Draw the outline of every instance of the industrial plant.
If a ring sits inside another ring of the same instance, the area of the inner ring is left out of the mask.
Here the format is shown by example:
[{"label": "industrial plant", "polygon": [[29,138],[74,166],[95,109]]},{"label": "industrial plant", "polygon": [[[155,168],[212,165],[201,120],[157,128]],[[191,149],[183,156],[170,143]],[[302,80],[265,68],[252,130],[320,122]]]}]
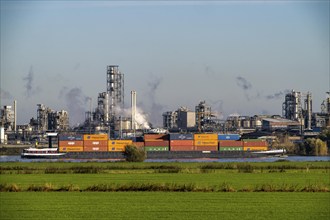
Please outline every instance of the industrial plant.
[{"label": "industrial plant", "polygon": [[120,70],[118,65],[108,65],[106,69],[106,90],[98,92],[96,108],[92,109],[92,98],[90,98],[90,106],[89,110],[85,112],[85,119],[79,126],[73,127],[69,127],[69,122],[70,112],[63,110],[53,110],[43,104],[37,104],[36,114],[36,118],[32,117],[28,124],[21,125],[17,125],[17,101],[13,101],[13,106],[2,106],[0,113],[0,130],[1,144],[18,143],[32,143],[36,140],[42,140],[47,132],[87,134],[96,134],[100,133],[107,134],[110,139],[116,140],[133,139],[147,133],[161,133],[160,130],[166,133],[212,133],[225,134],[229,133],[242,135],[252,133],[260,132],[272,134],[275,132],[285,132],[302,137],[305,135],[317,135],[323,129],[330,127],[330,97],[328,91],[327,98],[322,102],[321,111],[317,113],[312,110],[312,92],[300,92],[293,90],[283,96],[282,115],[255,115],[251,116],[231,115],[224,119],[219,119],[216,113],[212,111],[211,106],[203,100],[196,103],[195,109],[192,110],[186,107],[182,106],[176,110],[163,112],[163,127],[155,129],[148,123],[147,118],[139,109],[137,105],[137,98],[138,94],[135,90],[130,91],[130,107],[125,109],[124,101],[125,95],[124,75]]}]

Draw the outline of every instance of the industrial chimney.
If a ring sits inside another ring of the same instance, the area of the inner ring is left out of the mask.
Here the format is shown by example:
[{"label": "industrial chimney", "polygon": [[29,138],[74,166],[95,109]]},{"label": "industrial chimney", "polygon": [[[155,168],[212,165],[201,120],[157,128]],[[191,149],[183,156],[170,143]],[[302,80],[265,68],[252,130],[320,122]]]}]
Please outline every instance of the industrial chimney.
[{"label": "industrial chimney", "polygon": [[18,101],[14,100],[14,130],[16,133],[17,129],[16,131],[17,127],[17,102]]},{"label": "industrial chimney", "polygon": [[131,129],[134,130],[136,129],[136,91],[131,91]]}]

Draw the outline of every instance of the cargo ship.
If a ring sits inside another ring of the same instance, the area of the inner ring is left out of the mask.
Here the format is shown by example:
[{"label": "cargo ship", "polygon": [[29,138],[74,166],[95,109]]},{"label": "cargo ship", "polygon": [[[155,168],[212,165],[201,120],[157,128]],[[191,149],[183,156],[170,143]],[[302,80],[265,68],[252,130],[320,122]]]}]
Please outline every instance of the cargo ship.
[{"label": "cargo ship", "polygon": [[126,145],[133,145],[140,149],[146,150],[147,158],[150,159],[203,158],[241,158],[262,157],[270,155],[282,155],[286,152],[282,150],[278,151],[269,151],[268,144],[265,140],[257,139],[242,139],[239,134],[196,133],[180,133],[158,134],[152,134],[148,133],[139,138],[134,138],[127,140],[115,140],[109,139],[107,134],[59,134],[58,139],[59,153],[66,153],[63,158],[104,159],[125,159],[124,153]]}]

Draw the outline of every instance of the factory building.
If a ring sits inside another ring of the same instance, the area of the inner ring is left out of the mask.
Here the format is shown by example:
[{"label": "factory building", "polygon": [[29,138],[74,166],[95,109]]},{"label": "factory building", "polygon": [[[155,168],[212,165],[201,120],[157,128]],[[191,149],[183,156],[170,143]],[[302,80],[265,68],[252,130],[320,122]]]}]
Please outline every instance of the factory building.
[{"label": "factory building", "polygon": [[177,124],[178,128],[184,130],[188,130],[194,128],[196,124],[196,116],[195,112],[191,111],[189,111],[189,109],[185,107],[182,107],[177,110]]},{"label": "factory building", "polygon": [[[305,94],[292,90],[291,92],[286,94],[285,96],[285,100],[282,106],[283,112],[283,117],[287,119],[297,121],[303,124],[303,128],[309,130],[311,130],[312,126],[312,96],[310,92],[308,92]],[[301,105],[304,104],[304,107]]]},{"label": "factory building", "polygon": [[55,131],[65,131],[69,129],[69,119],[68,112],[63,110],[59,111],[55,111],[46,106],[42,104],[38,104],[37,114],[37,118],[36,120],[32,118],[30,121],[30,125],[34,127],[34,131],[35,130],[39,132],[45,132],[50,130]]},{"label": "factory building", "polygon": [[171,129],[178,128],[178,123],[177,125],[178,117],[178,112],[176,111],[167,111],[162,114],[163,118],[163,127],[166,129]]},{"label": "factory building", "polygon": [[296,129],[300,130],[302,124],[297,121],[281,118],[263,118],[262,121],[262,130],[269,131],[283,131],[285,130]]},{"label": "factory building", "polygon": [[2,127],[7,131],[13,131],[15,126],[14,125],[15,117],[14,108],[11,107],[13,106],[4,106],[3,109],[0,110],[0,127]]}]

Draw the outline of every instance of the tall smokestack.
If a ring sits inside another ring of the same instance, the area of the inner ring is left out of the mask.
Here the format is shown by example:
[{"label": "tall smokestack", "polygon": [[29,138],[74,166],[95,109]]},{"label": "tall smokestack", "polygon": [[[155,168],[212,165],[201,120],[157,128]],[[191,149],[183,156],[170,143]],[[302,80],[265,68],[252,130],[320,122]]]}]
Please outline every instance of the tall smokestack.
[{"label": "tall smokestack", "polygon": [[132,107],[131,112],[131,129],[134,130],[136,129],[136,91],[131,91],[131,109]]},{"label": "tall smokestack", "polygon": [[14,100],[14,130],[16,133],[17,125],[17,102],[18,101]]}]

